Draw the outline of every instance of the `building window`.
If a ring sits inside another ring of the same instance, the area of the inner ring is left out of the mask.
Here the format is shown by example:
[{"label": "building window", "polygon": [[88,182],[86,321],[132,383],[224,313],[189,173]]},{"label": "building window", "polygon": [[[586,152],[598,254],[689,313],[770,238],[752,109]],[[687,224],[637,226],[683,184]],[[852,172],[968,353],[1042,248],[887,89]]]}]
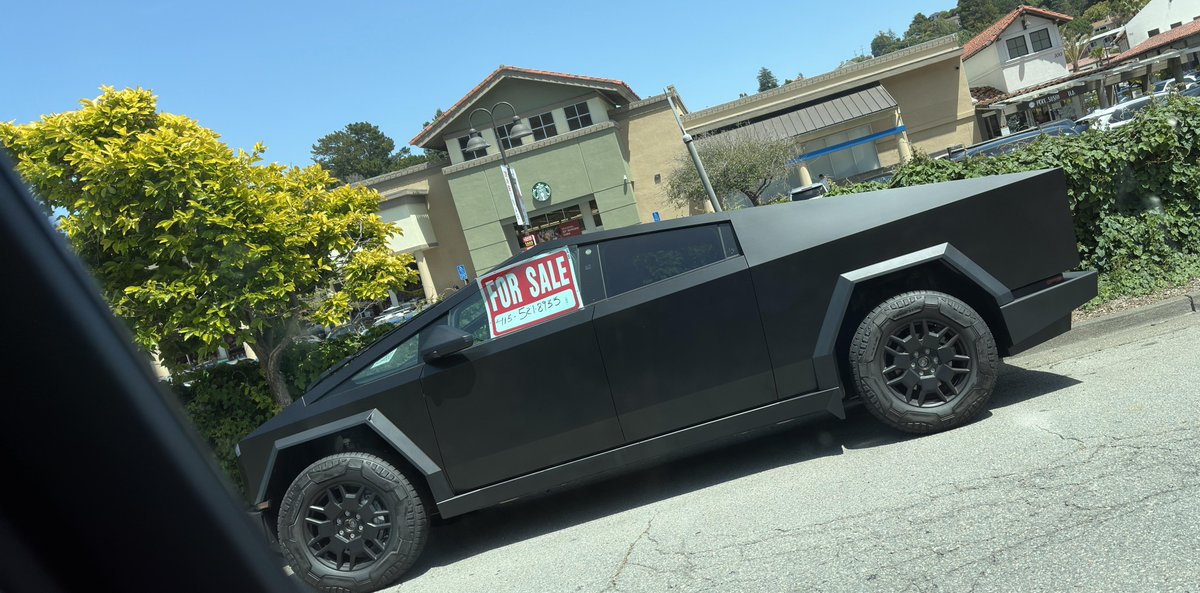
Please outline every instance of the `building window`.
[{"label": "building window", "polygon": [[465,136],[458,139],[458,143],[464,160],[467,161],[479,158],[486,156],[487,152],[486,148],[472,151],[465,149],[470,139],[470,136]]},{"label": "building window", "polygon": [[535,116],[529,118],[529,124],[532,129],[535,140],[541,140],[558,135],[551,113],[548,112],[543,114]]},{"label": "building window", "polygon": [[1182,22],[1177,22],[1170,25],[1171,30],[1179,27],[1182,26]]},{"label": "building window", "polygon": [[1006,41],[1009,59],[1014,59],[1025,55],[1030,54],[1024,35],[1012,38],[1011,38]]},{"label": "building window", "polygon": [[569,106],[565,108],[569,130],[575,130],[592,125],[592,120],[587,102],[582,102],[577,104]]},{"label": "building window", "polygon": [[1041,29],[1030,34],[1030,40],[1033,52],[1038,52],[1052,47],[1052,41],[1048,29]]},{"label": "building window", "polygon": [[1148,37],[1153,37],[1158,35],[1160,34],[1160,30],[1156,28],[1151,30],[1147,32]]},{"label": "building window", "polygon": [[502,147],[507,150],[510,150],[521,145],[521,138],[516,139],[510,138],[510,134],[512,127],[517,123],[515,122],[499,126],[495,128],[496,135]]},{"label": "building window", "polygon": [[[835,182],[880,168],[878,153],[874,142],[866,142],[812,159],[807,162],[811,177],[815,180],[821,173]],[[834,134],[806,143],[806,149],[811,151],[843,144],[873,134],[870,124]],[[798,176],[788,187],[767,188],[762,195],[771,196],[781,193],[786,194],[789,187],[798,187],[799,181]]]}]

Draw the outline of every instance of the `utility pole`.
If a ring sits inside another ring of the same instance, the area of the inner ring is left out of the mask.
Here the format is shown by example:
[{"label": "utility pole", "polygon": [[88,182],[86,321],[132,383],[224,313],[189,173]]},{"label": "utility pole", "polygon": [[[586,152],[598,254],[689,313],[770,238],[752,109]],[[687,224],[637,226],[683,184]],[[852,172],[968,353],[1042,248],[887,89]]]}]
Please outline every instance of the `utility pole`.
[{"label": "utility pole", "polygon": [[722,212],[723,210],[718,200],[696,148],[694,145],[692,136],[686,132],[679,114],[675,107],[670,89],[665,89],[670,107],[676,119],[681,132],[683,141],[687,147],[692,160],[697,170],[704,188],[708,196],[710,202],[715,212]]}]

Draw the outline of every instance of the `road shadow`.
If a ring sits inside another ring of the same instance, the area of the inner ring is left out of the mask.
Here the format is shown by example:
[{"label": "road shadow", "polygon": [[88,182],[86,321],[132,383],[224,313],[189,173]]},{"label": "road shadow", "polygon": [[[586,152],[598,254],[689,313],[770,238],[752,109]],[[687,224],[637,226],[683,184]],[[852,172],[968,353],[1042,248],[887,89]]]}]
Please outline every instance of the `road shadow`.
[{"label": "road shadow", "polygon": [[997,380],[997,384],[988,407],[994,409],[1016,404],[1079,384],[1082,382],[1073,378],[1045,371],[1025,369],[1020,367],[1003,363]]},{"label": "road shadow", "polygon": [[[408,574],[409,580],[435,567],[448,565],[484,552],[749,475],[850,450],[884,446],[920,437],[888,429],[857,402],[847,402],[847,420],[818,416],[801,419],[776,432],[730,444],[593,483],[486,509],[435,524],[426,550]],[[1076,379],[1004,365],[989,408],[1011,405],[1079,383]]]},{"label": "road shadow", "polygon": [[418,562],[409,572],[408,578],[413,578],[434,567],[447,565],[480,553],[749,475],[808,460],[840,454],[845,450],[887,444],[909,439],[910,435],[891,431],[879,424],[861,407],[855,406],[848,410],[848,420],[817,416],[798,420],[782,430],[731,444],[578,487],[528,498],[508,504],[467,514],[434,525],[428,546]]}]

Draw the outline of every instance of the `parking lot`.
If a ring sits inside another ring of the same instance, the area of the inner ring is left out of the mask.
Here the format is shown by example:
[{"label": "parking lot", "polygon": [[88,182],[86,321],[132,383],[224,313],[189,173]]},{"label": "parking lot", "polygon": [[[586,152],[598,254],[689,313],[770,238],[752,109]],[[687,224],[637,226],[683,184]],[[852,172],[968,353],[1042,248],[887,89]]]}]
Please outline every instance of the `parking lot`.
[{"label": "parking lot", "polygon": [[388,591],[863,591],[1196,591],[1200,585],[1200,458],[1199,317],[1191,313],[1153,325],[1140,325],[1082,340],[1060,339],[1006,362],[988,413],[979,421],[948,433],[916,438],[888,431],[861,408],[851,409],[848,420],[818,419],[781,433],[571,491],[467,515],[435,527],[428,550],[404,583]]}]

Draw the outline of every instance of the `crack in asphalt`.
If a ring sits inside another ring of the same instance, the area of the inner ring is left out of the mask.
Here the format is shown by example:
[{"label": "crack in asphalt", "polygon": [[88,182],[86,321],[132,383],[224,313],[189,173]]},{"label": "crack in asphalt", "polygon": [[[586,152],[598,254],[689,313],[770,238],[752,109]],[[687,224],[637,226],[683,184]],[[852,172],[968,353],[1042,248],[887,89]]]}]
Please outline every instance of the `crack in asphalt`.
[{"label": "crack in asphalt", "polygon": [[613,575],[609,579],[609,585],[602,591],[615,591],[617,588],[617,582],[623,572],[630,563],[630,559],[638,543],[647,536],[657,515],[650,518],[642,531],[630,544]]},{"label": "crack in asphalt", "polygon": [[1068,440],[1073,441],[1081,445],[1085,445],[1082,439],[1075,437],[1069,437],[1036,424],[1035,427],[1042,431],[1055,436],[1062,440]]},{"label": "crack in asphalt", "polygon": [[[688,580],[688,590],[727,590],[736,579],[721,585],[721,574],[711,575],[712,567],[729,564],[720,560],[732,552],[739,567],[782,557],[822,559],[808,565],[808,572],[820,579],[821,568],[843,562],[843,550],[855,550],[852,560],[887,555],[891,560],[869,566],[872,583],[910,591],[930,591],[926,573],[904,575],[905,567],[959,559],[942,573],[947,576],[961,574],[975,591],[997,566],[1006,565],[1093,532],[1094,528],[1141,511],[1157,499],[1200,489],[1200,477],[1194,472],[1172,484],[1159,486],[1130,498],[1137,488],[1114,489],[1116,500],[1091,500],[1097,482],[1124,480],[1131,474],[1158,468],[1197,467],[1192,459],[1199,438],[1196,424],[1140,434],[1075,437],[1038,426],[1039,430],[1077,444],[1075,449],[1038,468],[1021,472],[1005,472],[932,488],[940,493],[901,505],[891,505],[833,519],[792,527],[773,527],[769,533],[700,549],[672,546],[649,532],[653,519],[632,543],[610,582],[613,589],[627,564],[664,576]],[[950,524],[965,517],[995,521],[995,525],[973,526],[969,523],[949,541],[926,541],[934,537],[922,524]],[[630,561],[633,551],[644,540],[650,541],[657,556]],[[823,578],[814,588],[821,589],[832,581]],[[1058,498],[1057,504],[1048,504],[1047,497]],[[904,519],[899,529],[894,523],[897,518]],[[1146,456],[1148,450],[1161,456]]]}]

